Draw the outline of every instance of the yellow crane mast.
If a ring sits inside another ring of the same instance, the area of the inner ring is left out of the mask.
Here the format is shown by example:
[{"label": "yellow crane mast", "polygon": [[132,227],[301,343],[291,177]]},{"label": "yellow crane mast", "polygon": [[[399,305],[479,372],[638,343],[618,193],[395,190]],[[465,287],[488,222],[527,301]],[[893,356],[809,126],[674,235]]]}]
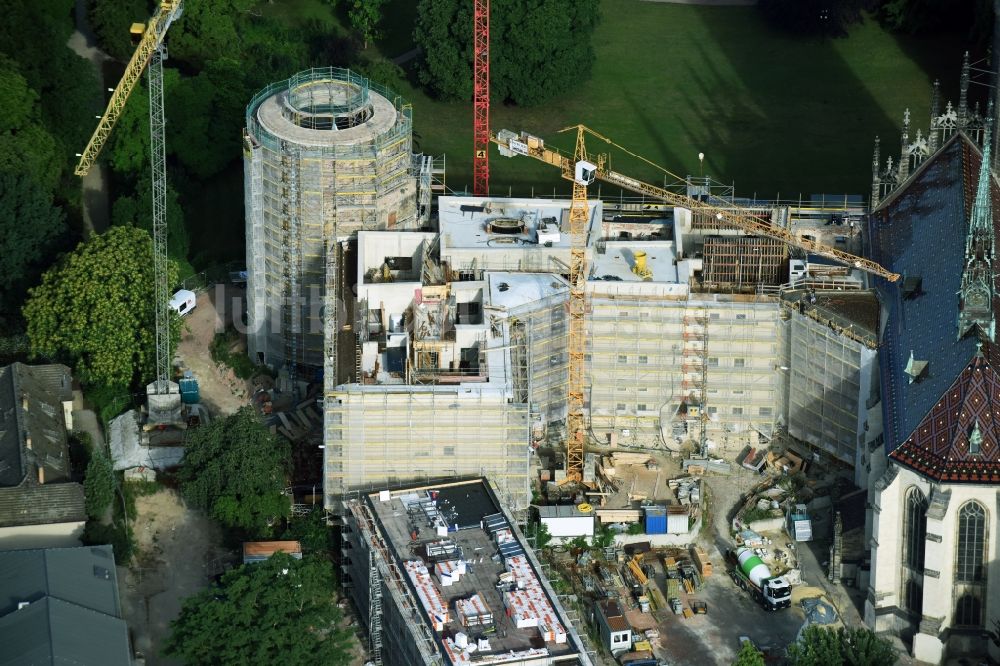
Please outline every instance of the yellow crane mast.
[{"label": "yellow crane mast", "polygon": [[[596,167],[595,177],[604,182],[690,210],[694,213],[714,217],[722,224],[733,226],[747,234],[774,238],[789,245],[861,270],[891,282],[896,281],[901,277],[875,262],[808,239],[798,237],[786,229],[775,226],[748,211],[735,206],[719,207],[642,181],[609,169],[607,154],[593,156]],[[564,178],[573,179],[572,159],[556,150],[545,147],[543,140],[524,133],[518,134],[508,130],[502,130],[497,133],[491,133],[491,141],[499,146],[503,155],[523,154],[560,168]],[[583,125],[578,125],[579,134],[587,133],[611,145],[616,145],[613,141]],[[578,137],[578,143],[583,139]]]},{"label": "yellow crane mast", "polygon": [[[570,249],[571,254],[569,279],[570,285],[569,303],[568,386],[566,462],[566,483],[583,481],[585,429],[584,407],[586,328],[586,252],[589,217],[587,187],[593,180],[597,167],[587,161],[583,126],[578,124],[573,164],[565,166],[572,170],[563,174],[573,180],[573,195],[569,218]],[[563,131],[575,129],[571,127]]]}]

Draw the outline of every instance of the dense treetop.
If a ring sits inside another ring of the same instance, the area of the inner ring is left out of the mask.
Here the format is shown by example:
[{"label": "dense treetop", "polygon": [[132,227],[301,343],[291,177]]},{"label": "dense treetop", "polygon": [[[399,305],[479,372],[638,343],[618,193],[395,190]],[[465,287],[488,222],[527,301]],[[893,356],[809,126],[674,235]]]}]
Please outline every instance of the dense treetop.
[{"label": "dense treetop", "polygon": [[[76,376],[83,381],[108,386],[126,387],[143,384],[155,376],[154,311],[151,238],[145,230],[124,226],[113,228],[82,243],[44,274],[40,285],[32,289],[23,310],[32,352],[36,358],[63,361],[74,368]],[[176,266],[170,261],[170,281],[176,280]],[[175,329],[171,339],[176,342],[180,321],[175,319]]]},{"label": "dense treetop", "polygon": [[[492,98],[520,105],[534,105],[558,97],[589,77],[594,57],[590,39],[599,19],[599,0],[552,0],[542,3],[532,0],[495,0],[491,3],[490,80]],[[472,95],[472,3],[464,0],[420,0],[414,38],[423,51],[423,59],[419,72],[420,81],[438,96],[447,99],[470,100]]]},{"label": "dense treetop", "polygon": [[243,530],[253,536],[267,535],[275,521],[290,514],[290,500],[283,494],[291,453],[288,441],[271,433],[262,423],[249,405],[231,416],[217,419],[191,432],[186,444],[185,455],[179,473],[183,495],[193,506],[204,510],[225,526]]},{"label": "dense treetop", "polygon": [[334,600],[334,578],[331,564],[325,560],[308,556],[299,561],[284,553],[277,553],[264,562],[244,565],[226,573],[219,583],[186,599],[179,615],[171,624],[171,631],[164,648],[165,655],[177,657],[190,666],[242,666],[246,664],[320,664],[332,666],[351,663],[351,634],[339,626],[342,615]]}]

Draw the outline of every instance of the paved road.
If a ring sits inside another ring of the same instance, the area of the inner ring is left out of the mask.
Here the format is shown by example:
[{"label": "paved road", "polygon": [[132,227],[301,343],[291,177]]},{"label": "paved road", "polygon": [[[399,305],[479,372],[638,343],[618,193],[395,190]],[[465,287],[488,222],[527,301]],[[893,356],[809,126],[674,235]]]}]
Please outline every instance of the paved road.
[{"label": "paved road", "polygon": [[[86,235],[105,230],[109,223],[109,205],[106,184],[106,176],[104,167],[97,165],[83,179],[82,205],[85,230]],[[103,79],[103,64],[111,58],[98,49],[93,35],[89,28],[86,18],[86,0],[77,0],[75,7],[76,30],[70,37],[67,44],[73,51],[93,64],[102,90],[106,89]],[[79,146],[76,150],[82,150],[85,146]]]}]

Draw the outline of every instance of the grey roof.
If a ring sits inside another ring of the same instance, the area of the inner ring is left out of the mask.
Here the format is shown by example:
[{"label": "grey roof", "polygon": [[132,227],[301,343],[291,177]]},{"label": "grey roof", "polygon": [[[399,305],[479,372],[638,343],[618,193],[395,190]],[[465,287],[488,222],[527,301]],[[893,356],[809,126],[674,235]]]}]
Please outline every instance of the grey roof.
[{"label": "grey roof", "polygon": [[538,507],[539,518],[573,517],[582,518],[592,517],[593,514],[580,512],[575,505],[549,505]]},{"label": "grey roof", "polygon": [[121,613],[113,551],[110,545],[69,548],[33,549],[0,552],[0,617],[16,610],[20,601],[36,601],[44,597],[55,597],[106,615],[120,617]]},{"label": "grey roof", "polygon": [[136,410],[130,410],[110,422],[108,430],[108,439],[113,468],[118,471],[141,467],[161,470],[179,465],[184,455],[184,446],[147,446],[142,443],[140,416]]},{"label": "grey roof", "polygon": [[[0,487],[17,486],[29,476],[37,480],[39,467],[43,469],[46,483],[69,479],[70,469],[62,401],[72,400],[72,381],[69,369],[61,365],[29,366],[18,362],[0,369]],[[29,438],[32,446],[26,446]]]},{"label": "grey roof", "polygon": [[129,666],[131,662],[127,626],[123,620],[52,597],[46,597],[0,618],[0,645],[4,646],[0,662],[6,666],[35,666],[41,664],[63,664],[105,666]]},{"label": "grey roof", "polygon": [[0,528],[25,525],[38,525],[77,522],[86,521],[85,500],[82,484],[72,482],[39,485],[27,482],[12,488],[0,488]]},{"label": "grey roof", "polygon": [[[964,264],[965,241],[969,215],[965,191],[967,174],[977,175],[980,155],[977,147],[962,134],[957,134],[938,153],[927,160],[904,186],[872,212],[869,228],[873,258],[887,268],[906,277],[921,277],[921,295],[904,299],[900,281],[893,284],[882,282],[879,286],[882,302],[888,313],[882,334],[879,358],[882,382],[885,449],[890,452],[906,439],[959,375],[976,352],[978,338],[974,334],[958,340],[958,296]],[[903,371],[912,349],[915,360],[929,361],[927,374],[912,384]]]}]

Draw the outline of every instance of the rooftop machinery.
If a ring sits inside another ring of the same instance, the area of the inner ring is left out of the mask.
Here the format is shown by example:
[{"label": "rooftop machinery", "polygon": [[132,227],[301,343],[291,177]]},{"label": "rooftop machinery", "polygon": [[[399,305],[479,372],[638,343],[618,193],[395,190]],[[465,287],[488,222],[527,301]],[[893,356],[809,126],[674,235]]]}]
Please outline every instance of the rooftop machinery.
[{"label": "rooftop machinery", "polygon": [[156,358],[156,378],[147,388],[150,420],[164,423],[178,418],[181,402],[177,385],[170,381],[171,362],[169,336],[167,231],[165,214],[166,194],[165,130],[162,61],[166,58],[165,37],[170,26],[183,12],[183,0],[161,0],[157,11],[144,28],[141,24],[133,24],[132,33],[139,41],[121,79],[114,90],[108,105],[75,168],[75,175],[85,176],[93,165],[110,135],[142,73],[148,66],[153,217],[152,226],[154,269],[154,291]]}]

